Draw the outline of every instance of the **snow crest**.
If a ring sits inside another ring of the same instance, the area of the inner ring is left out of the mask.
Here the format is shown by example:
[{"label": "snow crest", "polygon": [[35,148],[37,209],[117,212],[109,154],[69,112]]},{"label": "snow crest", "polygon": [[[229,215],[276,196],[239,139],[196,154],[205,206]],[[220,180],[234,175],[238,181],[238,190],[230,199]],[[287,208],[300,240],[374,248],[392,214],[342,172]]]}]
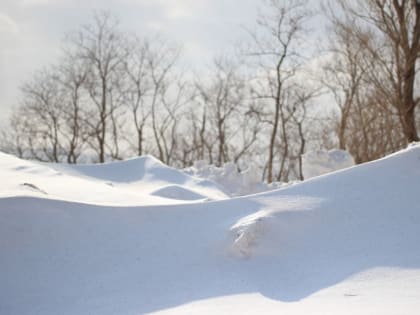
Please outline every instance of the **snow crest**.
[{"label": "snow crest", "polygon": [[303,173],[304,179],[307,179],[318,176],[335,171],[353,166],[356,164],[351,154],[346,151],[337,149],[328,151],[322,150],[312,151],[308,152],[302,156],[303,168]]}]

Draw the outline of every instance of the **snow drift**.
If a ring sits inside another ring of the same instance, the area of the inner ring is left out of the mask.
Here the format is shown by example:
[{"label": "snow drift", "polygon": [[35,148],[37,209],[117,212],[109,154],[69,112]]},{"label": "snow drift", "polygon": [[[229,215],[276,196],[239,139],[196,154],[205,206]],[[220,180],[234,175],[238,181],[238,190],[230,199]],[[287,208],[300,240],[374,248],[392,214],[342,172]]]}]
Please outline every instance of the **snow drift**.
[{"label": "snow drift", "polygon": [[181,171],[168,167],[156,159],[150,156],[135,158],[130,160],[94,165],[73,165],[40,163],[22,160],[6,154],[0,153],[0,169],[2,177],[7,179],[0,182],[0,197],[21,196],[43,196],[48,198],[102,205],[151,205],[180,203],[175,199],[156,192],[164,186],[173,185],[182,186],[185,191],[201,196],[200,200],[217,200],[229,198],[227,194],[215,183],[188,175]]},{"label": "snow drift", "polygon": [[158,189],[151,194],[167,198],[182,200],[195,200],[206,199],[206,197],[191,190],[178,185],[169,185]]},{"label": "snow drift", "polygon": [[[175,192],[188,192],[210,187],[213,193],[218,187],[191,177],[169,181],[178,175],[160,178],[160,170],[147,177],[136,178],[131,172],[108,175],[105,171],[57,166],[36,164],[0,154],[1,193],[0,204],[0,314],[179,314],[414,314],[420,307],[420,251],[418,246],[420,222],[420,146],[416,145],[381,160],[340,171],[275,191],[243,197],[205,202],[201,199],[187,200],[164,198],[165,187],[176,187]],[[148,204],[132,192],[136,185],[147,188]],[[96,195],[97,204],[86,204],[84,194]],[[121,207],[113,204],[124,192],[125,199]],[[111,196],[113,188],[119,191]],[[158,190],[159,196],[150,195]],[[21,183],[32,183],[33,187]]]},{"label": "snow drift", "polygon": [[303,175],[305,179],[307,179],[329,173],[335,171],[350,167],[355,165],[354,159],[351,154],[344,150],[335,149],[335,150],[326,151],[324,150],[311,151],[306,153],[302,156],[303,170]]},{"label": "snow drift", "polygon": [[234,163],[229,162],[220,167],[216,167],[215,165],[210,165],[203,161],[198,161],[191,167],[184,169],[184,172],[189,175],[209,180],[218,184],[225,192],[231,196],[241,196],[254,194],[275,189],[289,185],[289,184],[277,182],[269,184],[262,182],[257,170],[251,167],[244,169],[246,170],[239,171]]}]

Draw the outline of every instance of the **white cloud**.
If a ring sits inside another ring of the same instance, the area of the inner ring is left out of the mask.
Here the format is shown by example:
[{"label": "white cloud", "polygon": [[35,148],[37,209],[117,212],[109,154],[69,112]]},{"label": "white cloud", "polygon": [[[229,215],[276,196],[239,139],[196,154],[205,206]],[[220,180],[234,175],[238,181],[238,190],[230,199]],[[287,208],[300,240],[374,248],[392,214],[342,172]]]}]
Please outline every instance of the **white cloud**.
[{"label": "white cloud", "polygon": [[8,16],[4,14],[0,13],[0,34],[16,34],[19,32],[19,28],[17,24],[13,19]]},{"label": "white cloud", "polygon": [[192,10],[188,8],[180,6],[176,7],[174,7],[169,9],[166,14],[168,18],[173,19],[184,18],[191,17],[194,15]]},{"label": "white cloud", "polygon": [[[262,0],[103,0],[0,0],[0,113],[16,102],[19,94],[18,86],[36,70],[45,65],[54,63],[59,55],[60,41],[66,32],[76,29],[80,25],[88,23],[94,9],[109,10],[119,18],[123,29],[147,36],[156,32],[165,38],[184,47],[184,60],[186,68],[190,66],[201,69],[209,63],[214,54],[230,46],[230,39],[241,35],[240,23],[253,22],[254,4]],[[4,119],[5,115],[0,115],[0,121]]]},{"label": "white cloud", "polygon": [[22,0],[21,3],[22,6],[26,7],[43,6],[52,4],[56,3],[61,0]]},{"label": "white cloud", "polygon": [[159,12],[163,12],[164,17],[171,20],[177,19],[188,18],[193,17],[211,3],[211,2],[203,0],[199,1],[193,0],[126,0],[126,2],[144,6],[152,7],[156,8]]}]

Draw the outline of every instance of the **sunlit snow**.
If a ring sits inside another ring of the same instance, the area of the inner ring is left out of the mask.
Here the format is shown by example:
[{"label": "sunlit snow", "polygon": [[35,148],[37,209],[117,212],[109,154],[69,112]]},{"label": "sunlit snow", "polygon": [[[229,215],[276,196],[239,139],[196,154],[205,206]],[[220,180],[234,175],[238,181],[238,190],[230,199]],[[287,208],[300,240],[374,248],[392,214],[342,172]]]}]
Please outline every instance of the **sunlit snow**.
[{"label": "sunlit snow", "polygon": [[0,315],[48,314],[196,314],[417,314],[420,307],[420,145],[412,145],[407,149],[380,160],[349,168],[277,190],[233,198],[222,185],[166,166],[150,156],[102,165],[71,166],[30,162],[0,153]]}]

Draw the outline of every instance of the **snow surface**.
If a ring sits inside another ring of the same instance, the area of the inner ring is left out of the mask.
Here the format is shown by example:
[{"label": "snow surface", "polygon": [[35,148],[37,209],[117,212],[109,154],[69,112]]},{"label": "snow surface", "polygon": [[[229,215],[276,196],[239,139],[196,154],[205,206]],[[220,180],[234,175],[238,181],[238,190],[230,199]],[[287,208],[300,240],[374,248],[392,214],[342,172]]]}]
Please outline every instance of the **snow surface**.
[{"label": "snow surface", "polygon": [[303,173],[304,179],[308,179],[314,177],[329,173],[346,168],[350,167],[355,165],[355,162],[351,154],[344,150],[335,149],[330,151],[322,150],[311,151],[302,155],[302,159]]},{"label": "snow surface", "polygon": [[206,200],[206,197],[191,190],[181,187],[183,186],[175,185],[169,185],[158,189],[153,192],[152,195],[155,195],[167,198],[175,199],[180,200],[199,200],[203,199]]},{"label": "snow surface", "polygon": [[164,193],[158,193],[164,186],[175,185],[182,185],[183,195],[190,197],[183,200],[194,200],[193,196],[200,196],[201,200],[217,200],[229,198],[217,184],[210,181],[197,178],[188,175],[181,171],[168,167],[153,157],[148,156],[99,165],[84,165],[44,164],[22,160],[0,152],[0,170],[2,178],[8,179],[0,182],[0,197],[23,196],[44,197],[50,199],[55,199],[100,205],[113,205],[117,206],[169,204],[180,203],[178,199],[170,198]]},{"label": "snow surface", "polygon": [[0,276],[0,315],[43,314],[255,314],[417,314],[420,308],[420,249],[418,245],[420,226],[420,145],[413,145],[405,150],[380,160],[315,178],[278,190],[237,198],[228,198],[217,185],[169,168],[149,157],[102,165],[78,166],[47,165],[24,161],[5,154],[0,155]]},{"label": "snow surface", "polygon": [[198,161],[191,167],[184,169],[184,172],[189,175],[209,180],[218,184],[225,192],[231,196],[241,196],[253,194],[280,188],[290,184],[275,182],[276,183],[267,184],[261,181],[258,170],[251,167],[244,169],[246,170],[239,171],[234,163],[229,162],[220,167],[210,165],[203,161]]}]

